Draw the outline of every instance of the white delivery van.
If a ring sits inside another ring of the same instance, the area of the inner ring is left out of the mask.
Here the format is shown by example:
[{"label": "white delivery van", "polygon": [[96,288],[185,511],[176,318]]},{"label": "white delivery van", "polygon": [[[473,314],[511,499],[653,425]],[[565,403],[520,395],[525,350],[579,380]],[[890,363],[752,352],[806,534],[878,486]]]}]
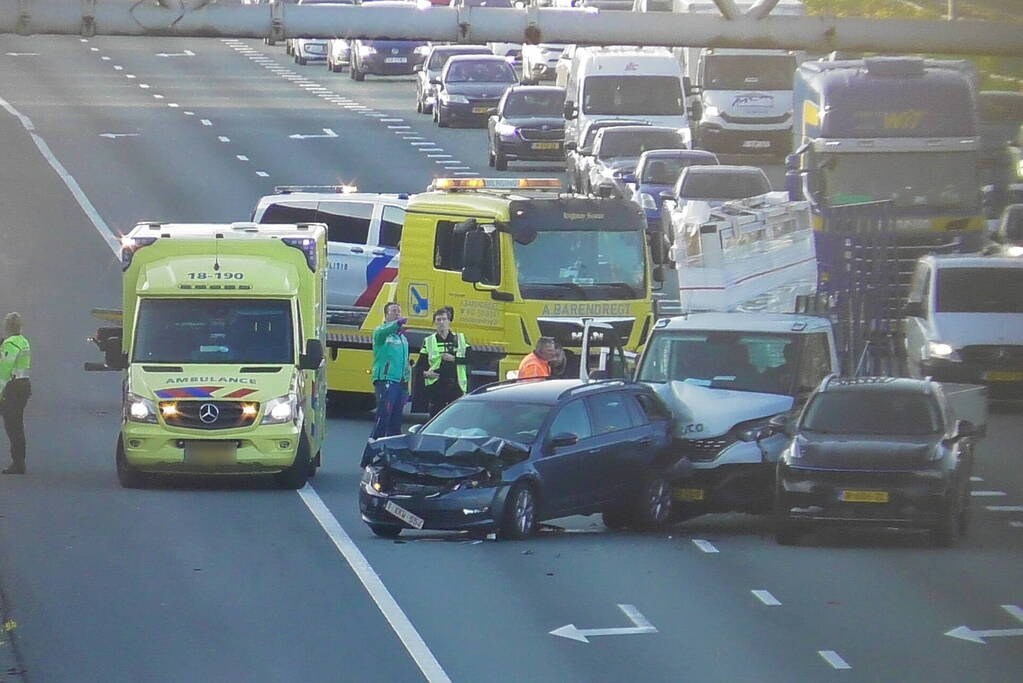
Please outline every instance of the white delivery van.
[{"label": "white delivery van", "polygon": [[580,143],[582,133],[591,121],[605,119],[637,118],[656,126],[666,126],[678,129],[690,148],[692,139],[683,90],[683,74],[678,60],[666,48],[605,47],[576,49],[566,88],[565,116],[566,120],[565,140]]}]

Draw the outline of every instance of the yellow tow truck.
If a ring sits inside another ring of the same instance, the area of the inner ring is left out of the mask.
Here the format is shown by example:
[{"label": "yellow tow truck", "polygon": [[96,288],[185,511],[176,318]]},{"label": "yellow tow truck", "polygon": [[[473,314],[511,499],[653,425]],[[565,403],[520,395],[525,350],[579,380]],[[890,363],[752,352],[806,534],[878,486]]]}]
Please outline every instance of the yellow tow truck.
[{"label": "yellow tow truck", "polygon": [[[470,388],[505,378],[533,348],[540,336],[553,337],[565,348],[571,374],[577,373],[584,326],[597,324],[616,338],[603,343],[635,353],[643,346],[653,322],[652,285],[661,275],[650,267],[643,212],[628,200],[564,194],[557,179],[499,178],[439,178],[426,192],[409,197],[401,241],[401,259],[396,278],[383,286],[361,326],[328,325],[327,383],[349,409],[372,406],[372,330],[382,322],[385,303],[399,301],[408,320],[407,333],[413,353],[432,330],[433,311],[444,306],[454,307],[453,329],[465,334],[472,348]],[[423,407],[422,379],[415,378],[412,395],[414,411]]]}]

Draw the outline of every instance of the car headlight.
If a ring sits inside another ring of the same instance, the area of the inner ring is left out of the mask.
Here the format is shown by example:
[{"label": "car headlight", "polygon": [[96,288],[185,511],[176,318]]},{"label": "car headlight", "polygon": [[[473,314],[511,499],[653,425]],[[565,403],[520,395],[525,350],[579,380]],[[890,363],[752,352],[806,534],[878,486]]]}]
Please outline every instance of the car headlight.
[{"label": "car headlight", "polygon": [[648,193],[643,192],[639,194],[640,200],[640,204],[642,208],[648,210],[652,211],[656,211],[658,207],[657,206],[656,201],[653,196]]},{"label": "car headlight", "polygon": [[720,108],[714,105],[709,105],[703,109],[704,115],[708,117],[719,117],[721,113]]},{"label": "car headlight", "polygon": [[447,102],[454,103],[467,104],[468,100],[466,96],[454,94],[454,95],[441,92],[441,99]]},{"label": "car headlight", "polygon": [[125,395],[124,403],[125,415],[128,420],[133,422],[154,424],[157,423],[157,409],[154,401],[130,392]]},{"label": "car headlight", "polygon": [[298,403],[296,394],[290,394],[272,399],[266,403],[261,424],[283,424],[291,421],[296,420],[298,412]]},{"label": "car headlight", "polygon": [[500,136],[505,137],[514,137],[517,132],[517,128],[513,125],[506,123],[499,123],[495,128],[495,130]]},{"label": "car headlight", "polygon": [[1023,246],[1014,245],[1006,248],[1005,252],[1008,256],[1013,257],[1018,257],[1023,256]]},{"label": "car headlight", "polygon": [[361,483],[365,491],[371,495],[382,496],[383,484],[381,480],[380,471],[378,468],[371,466],[364,467]]},{"label": "car headlight", "polygon": [[930,357],[943,360],[960,361],[959,355],[955,348],[950,344],[939,341],[932,341],[928,343],[928,352]]},{"label": "car headlight", "polygon": [[418,46],[414,48],[414,54],[424,56],[429,52],[429,46],[422,45],[424,46]]},{"label": "car headlight", "polygon": [[359,45],[359,51],[361,55],[367,56],[371,55],[376,54],[377,51],[375,47],[364,45]]}]

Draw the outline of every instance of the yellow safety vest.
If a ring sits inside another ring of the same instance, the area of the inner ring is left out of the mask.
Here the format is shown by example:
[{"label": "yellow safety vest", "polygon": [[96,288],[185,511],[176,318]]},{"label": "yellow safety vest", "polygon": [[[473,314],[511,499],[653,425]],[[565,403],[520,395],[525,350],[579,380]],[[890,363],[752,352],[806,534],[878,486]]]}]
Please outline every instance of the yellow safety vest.
[{"label": "yellow safety vest", "polygon": [[[424,347],[427,353],[428,364],[431,371],[437,372],[442,362],[441,354],[445,351],[435,332],[424,339]],[[456,362],[456,373],[459,385],[464,394],[468,387],[467,366],[465,362],[460,363]],[[465,360],[468,347],[464,335],[460,333],[455,333],[456,341],[456,349],[455,354],[456,360]],[[438,378],[425,378],[425,384],[429,386],[436,382]]]}]

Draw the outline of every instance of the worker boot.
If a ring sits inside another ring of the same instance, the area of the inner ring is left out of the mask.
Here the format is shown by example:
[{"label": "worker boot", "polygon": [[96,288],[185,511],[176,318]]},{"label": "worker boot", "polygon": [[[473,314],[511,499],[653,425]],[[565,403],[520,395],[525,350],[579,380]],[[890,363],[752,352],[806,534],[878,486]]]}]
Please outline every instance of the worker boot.
[{"label": "worker boot", "polygon": [[2,474],[25,474],[26,470],[24,462],[19,463],[13,463],[6,469],[2,470]]}]

